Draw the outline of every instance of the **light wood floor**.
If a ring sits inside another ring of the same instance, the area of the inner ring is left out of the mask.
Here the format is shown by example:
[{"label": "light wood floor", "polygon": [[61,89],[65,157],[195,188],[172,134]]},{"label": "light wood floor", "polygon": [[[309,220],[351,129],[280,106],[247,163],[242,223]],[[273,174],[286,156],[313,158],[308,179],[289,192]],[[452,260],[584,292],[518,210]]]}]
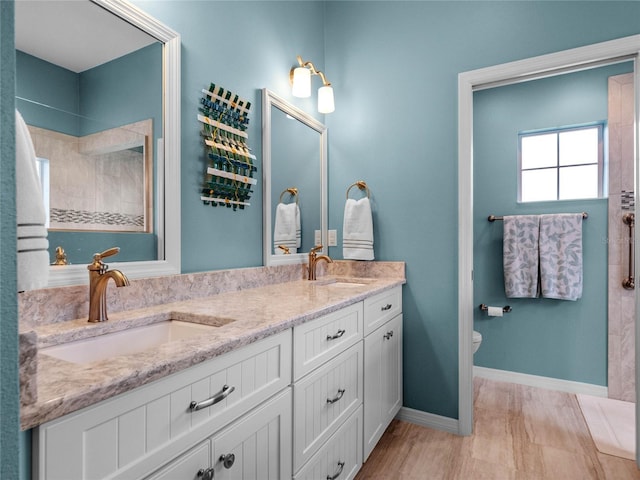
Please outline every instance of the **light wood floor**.
[{"label": "light wood floor", "polygon": [[471,480],[489,479],[494,480],[530,480],[537,479],[584,480],[588,479],[607,480],[640,479],[640,472],[632,461],[599,453],[592,440],[575,396],[566,393],[476,378],[474,382],[474,432],[472,436],[463,437],[400,421],[394,420],[357,476],[355,480],[389,480],[393,479],[422,480],[432,479]]}]

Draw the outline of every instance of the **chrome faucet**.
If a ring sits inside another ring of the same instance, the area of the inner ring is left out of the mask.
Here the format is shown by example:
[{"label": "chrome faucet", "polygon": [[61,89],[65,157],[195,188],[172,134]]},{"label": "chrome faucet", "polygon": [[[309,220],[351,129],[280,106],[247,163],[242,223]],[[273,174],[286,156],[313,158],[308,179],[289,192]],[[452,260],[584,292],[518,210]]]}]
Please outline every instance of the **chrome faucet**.
[{"label": "chrome faucet", "polygon": [[318,261],[323,260],[329,263],[333,263],[333,260],[327,255],[318,255],[315,253],[324,247],[321,245],[317,245],[311,249],[309,253],[308,266],[308,280],[316,280],[316,269]]},{"label": "chrome faucet", "polygon": [[93,257],[93,262],[88,266],[90,286],[89,289],[89,322],[102,322],[108,320],[107,313],[106,291],[108,280],[112,277],[117,287],[128,286],[129,282],[128,278],[119,270],[108,270],[108,265],[102,262],[102,258],[114,255],[120,251],[119,247],[114,247],[101,253],[95,253]]}]

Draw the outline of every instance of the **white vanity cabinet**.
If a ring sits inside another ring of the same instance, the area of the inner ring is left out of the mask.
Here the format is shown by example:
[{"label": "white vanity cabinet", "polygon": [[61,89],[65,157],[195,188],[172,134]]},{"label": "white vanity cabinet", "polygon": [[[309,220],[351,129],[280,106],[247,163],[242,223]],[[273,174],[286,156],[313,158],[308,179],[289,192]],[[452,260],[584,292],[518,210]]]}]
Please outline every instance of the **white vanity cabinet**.
[{"label": "white vanity cabinet", "polygon": [[[340,470],[335,478],[341,480],[348,477],[343,472],[348,461],[348,471],[357,472],[362,462],[361,435],[355,428],[347,428],[348,419],[361,412],[363,388],[363,302],[352,305],[293,328],[294,345],[293,422],[293,471],[296,478],[310,478],[316,470],[316,463],[331,454],[336,456],[331,458],[332,471],[319,478],[331,478]],[[336,451],[336,446],[345,443],[350,446]],[[351,455],[343,458],[342,453]],[[327,462],[323,468],[329,468]],[[338,464],[343,465],[341,470]]]},{"label": "white vanity cabinet", "polygon": [[397,287],[389,291],[364,300],[365,321],[364,358],[364,462],[367,458],[402,405],[402,325],[403,321],[401,287]]},{"label": "white vanity cabinet", "polygon": [[[128,479],[144,477],[186,452],[186,456],[174,462],[173,467],[179,471],[191,462],[190,457],[198,457],[199,465],[206,449],[196,446],[278,393],[289,387],[291,380],[291,330],[287,330],[162,379],[44,424],[34,430],[34,479],[53,480],[118,478]],[[213,456],[203,465],[215,465],[217,459]],[[286,420],[278,420],[278,425],[286,428]],[[291,406],[289,401],[287,411],[290,425]]]}]

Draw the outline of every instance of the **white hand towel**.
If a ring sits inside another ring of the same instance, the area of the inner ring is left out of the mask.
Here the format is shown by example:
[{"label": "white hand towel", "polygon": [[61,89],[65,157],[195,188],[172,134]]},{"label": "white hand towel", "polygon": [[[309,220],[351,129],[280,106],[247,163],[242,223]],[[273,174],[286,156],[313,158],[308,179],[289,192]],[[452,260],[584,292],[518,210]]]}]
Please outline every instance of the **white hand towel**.
[{"label": "white hand towel", "polygon": [[373,240],[373,224],[370,200],[366,197],[359,200],[347,199],[345,205],[343,225],[343,258],[355,260],[374,260]]},{"label": "white hand towel", "polygon": [[288,248],[290,254],[297,253],[297,216],[299,219],[298,207],[296,203],[285,204],[279,203],[276,209],[274,229],[274,254],[282,254],[285,252],[278,246],[284,246]]},{"label": "white hand towel", "polygon": [[539,244],[541,292],[543,297],[564,300],[570,300],[574,301],[581,298],[583,286],[582,229],[583,218],[581,213],[571,214],[542,215],[540,219],[540,233]]},{"label": "white hand towel", "polygon": [[40,182],[37,171],[35,150],[26,124],[20,113],[16,109],[16,202],[17,224],[17,283],[18,291],[32,290],[47,287],[49,272],[49,261],[47,231],[45,226],[46,216],[42,196]]},{"label": "white hand towel", "polygon": [[295,211],[296,219],[296,247],[299,249],[301,246],[301,219],[300,210],[298,205],[296,202],[296,213]]},{"label": "white hand towel", "polygon": [[535,215],[504,216],[503,247],[503,260],[505,291],[507,298],[535,298],[539,296],[538,279],[539,263],[538,250],[540,217]]}]

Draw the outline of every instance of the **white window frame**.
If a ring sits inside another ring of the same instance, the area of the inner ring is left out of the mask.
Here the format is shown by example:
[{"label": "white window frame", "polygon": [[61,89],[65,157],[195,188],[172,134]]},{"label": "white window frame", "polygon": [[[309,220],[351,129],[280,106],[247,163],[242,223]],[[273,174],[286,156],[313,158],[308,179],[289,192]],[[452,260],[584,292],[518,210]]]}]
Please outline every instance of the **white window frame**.
[{"label": "white window frame", "polygon": [[[536,201],[522,201],[522,139],[526,137],[554,134],[558,136],[563,133],[574,131],[590,129],[597,129],[598,133],[598,151],[597,155],[598,175],[598,196],[594,198],[605,198],[604,180],[605,172],[604,146],[605,122],[603,121],[573,126],[543,129],[532,131],[524,131],[518,133],[518,149],[517,153],[518,169],[517,201],[520,203],[533,203]],[[563,166],[560,163],[560,143],[558,140],[557,145],[557,158],[555,166],[526,169],[524,171],[541,170],[548,170],[555,169],[556,173],[556,198],[543,201],[565,201],[582,200],[580,199],[560,199],[560,177],[559,173],[562,168],[567,168],[585,165],[592,165],[595,163],[575,164]],[[588,197],[587,199],[592,199],[592,197]]]}]

